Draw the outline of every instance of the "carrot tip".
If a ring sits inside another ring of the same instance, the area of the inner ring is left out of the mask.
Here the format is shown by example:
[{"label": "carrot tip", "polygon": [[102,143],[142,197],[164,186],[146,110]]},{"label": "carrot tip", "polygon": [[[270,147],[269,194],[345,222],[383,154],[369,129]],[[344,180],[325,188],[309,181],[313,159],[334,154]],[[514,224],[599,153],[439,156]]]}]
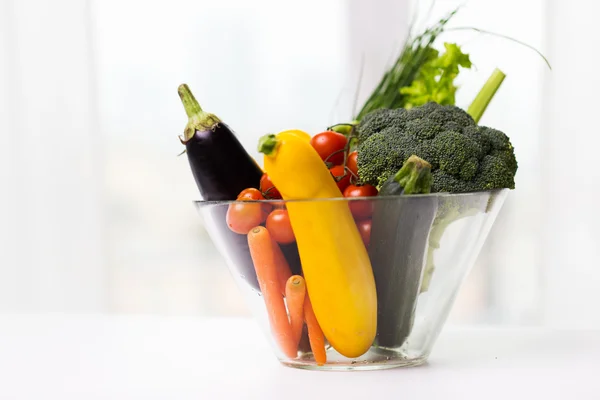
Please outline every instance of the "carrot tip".
[{"label": "carrot tip", "polygon": [[297,275],[295,275],[291,277],[290,276],[289,280],[292,285],[296,286],[301,285],[304,281],[304,280],[301,276]]}]

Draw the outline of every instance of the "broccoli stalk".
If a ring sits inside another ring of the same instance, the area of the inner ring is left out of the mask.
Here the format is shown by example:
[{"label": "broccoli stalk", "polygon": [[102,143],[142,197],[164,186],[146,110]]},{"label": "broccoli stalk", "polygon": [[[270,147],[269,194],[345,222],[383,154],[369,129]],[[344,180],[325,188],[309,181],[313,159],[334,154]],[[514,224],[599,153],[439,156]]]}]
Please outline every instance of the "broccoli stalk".
[{"label": "broccoli stalk", "polygon": [[425,194],[430,193],[432,180],[430,163],[415,155],[411,155],[408,159],[397,173],[389,178],[382,186],[379,193],[380,196],[407,194]]},{"label": "broccoli stalk", "polygon": [[435,269],[434,260],[434,253],[440,246],[440,242],[442,237],[449,225],[454,222],[463,218],[475,215],[482,210],[475,207],[471,207],[461,210],[459,205],[452,199],[445,199],[438,209],[430,231],[425,265],[420,290],[420,294],[428,290],[433,273]]}]

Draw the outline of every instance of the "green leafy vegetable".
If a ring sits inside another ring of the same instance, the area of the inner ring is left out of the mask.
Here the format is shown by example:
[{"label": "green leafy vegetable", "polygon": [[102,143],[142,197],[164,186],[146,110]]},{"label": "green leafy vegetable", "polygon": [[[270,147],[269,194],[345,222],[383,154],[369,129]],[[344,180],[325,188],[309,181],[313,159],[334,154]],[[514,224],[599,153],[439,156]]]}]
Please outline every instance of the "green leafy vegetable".
[{"label": "green leafy vegetable", "polygon": [[442,105],[454,105],[457,87],[454,82],[459,73],[459,67],[467,69],[471,68],[472,64],[468,54],[463,53],[461,49],[457,44],[451,43],[444,43],[445,51],[441,56],[438,51],[431,47],[429,60],[422,66],[416,78],[410,86],[400,88],[399,91],[404,96],[404,108],[409,109],[413,107],[423,105],[431,101],[435,102]]},{"label": "green leafy vegetable", "polygon": [[[457,44],[445,44],[445,53],[440,56],[433,46],[437,39],[444,33],[450,31],[469,30],[482,34],[491,35],[509,40],[534,50],[546,63],[550,68],[550,63],[538,50],[527,44],[508,36],[474,27],[448,27],[447,25],[460,9],[456,8],[437,22],[417,35],[414,35],[412,27],[402,50],[392,66],[387,70],[358,113],[352,119],[356,121],[362,120],[367,114],[380,108],[390,109],[414,107],[432,101],[442,104],[455,105],[455,95],[457,88],[453,82],[461,68],[471,68],[471,61],[469,55],[465,54]],[[481,115],[477,115],[473,118],[478,121]],[[501,82],[495,81],[496,89]],[[497,75],[495,79],[501,77]]]},{"label": "green leafy vegetable", "polygon": [[446,25],[456,13],[459,9],[455,9],[435,24],[418,35],[413,38],[411,33],[406,41],[403,49],[392,67],[387,70],[380,81],[354,119],[359,121],[367,114],[377,109],[384,108],[392,109],[404,107],[405,105],[404,95],[399,92],[399,88],[410,86],[424,64],[431,60],[432,54],[433,44],[439,35],[443,32]]}]

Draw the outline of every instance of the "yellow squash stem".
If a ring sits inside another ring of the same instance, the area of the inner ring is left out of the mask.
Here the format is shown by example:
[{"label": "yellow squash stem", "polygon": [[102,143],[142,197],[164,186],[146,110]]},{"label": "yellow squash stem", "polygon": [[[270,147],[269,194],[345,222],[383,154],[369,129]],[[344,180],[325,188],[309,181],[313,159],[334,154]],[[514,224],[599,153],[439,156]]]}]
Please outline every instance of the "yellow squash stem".
[{"label": "yellow squash stem", "polygon": [[374,278],[369,257],[347,203],[339,200],[329,201],[324,199],[341,198],[342,194],[325,164],[310,144],[310,136],[302,131],[285,131],[275,135],[266,135],[259,140],[259,151],[264,153],[264,168],[285,200],[322,199],[318,201],[291,201],[286,204],[297,243],[307,288],[317,320],[326,337],[334,349],[344,356],[351,358],[359,357],[369,349],[375,339],[377,323],[377,298]]}]

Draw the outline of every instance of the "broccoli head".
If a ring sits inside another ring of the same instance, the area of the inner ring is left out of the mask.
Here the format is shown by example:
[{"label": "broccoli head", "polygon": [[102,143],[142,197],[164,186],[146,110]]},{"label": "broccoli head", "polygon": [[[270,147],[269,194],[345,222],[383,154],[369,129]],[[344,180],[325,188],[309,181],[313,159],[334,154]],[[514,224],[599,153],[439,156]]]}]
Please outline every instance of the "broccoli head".
[{"label": "broccoli head", "polygon": [[513,147],[508,137],[501,131],[487,127],[477,125],[471,116],[461,108],[451,105],[440,105],[434,102],[410,109],[378,109],[366,115],[356,127],[358,138],[358,171],[361,181],[380,187],[388,178],[396,173],[411,155],[415,155],[429,162],[432,167],[432,192],[450,192],[455,193],[506,188],[513,189],[517,165]]}]

